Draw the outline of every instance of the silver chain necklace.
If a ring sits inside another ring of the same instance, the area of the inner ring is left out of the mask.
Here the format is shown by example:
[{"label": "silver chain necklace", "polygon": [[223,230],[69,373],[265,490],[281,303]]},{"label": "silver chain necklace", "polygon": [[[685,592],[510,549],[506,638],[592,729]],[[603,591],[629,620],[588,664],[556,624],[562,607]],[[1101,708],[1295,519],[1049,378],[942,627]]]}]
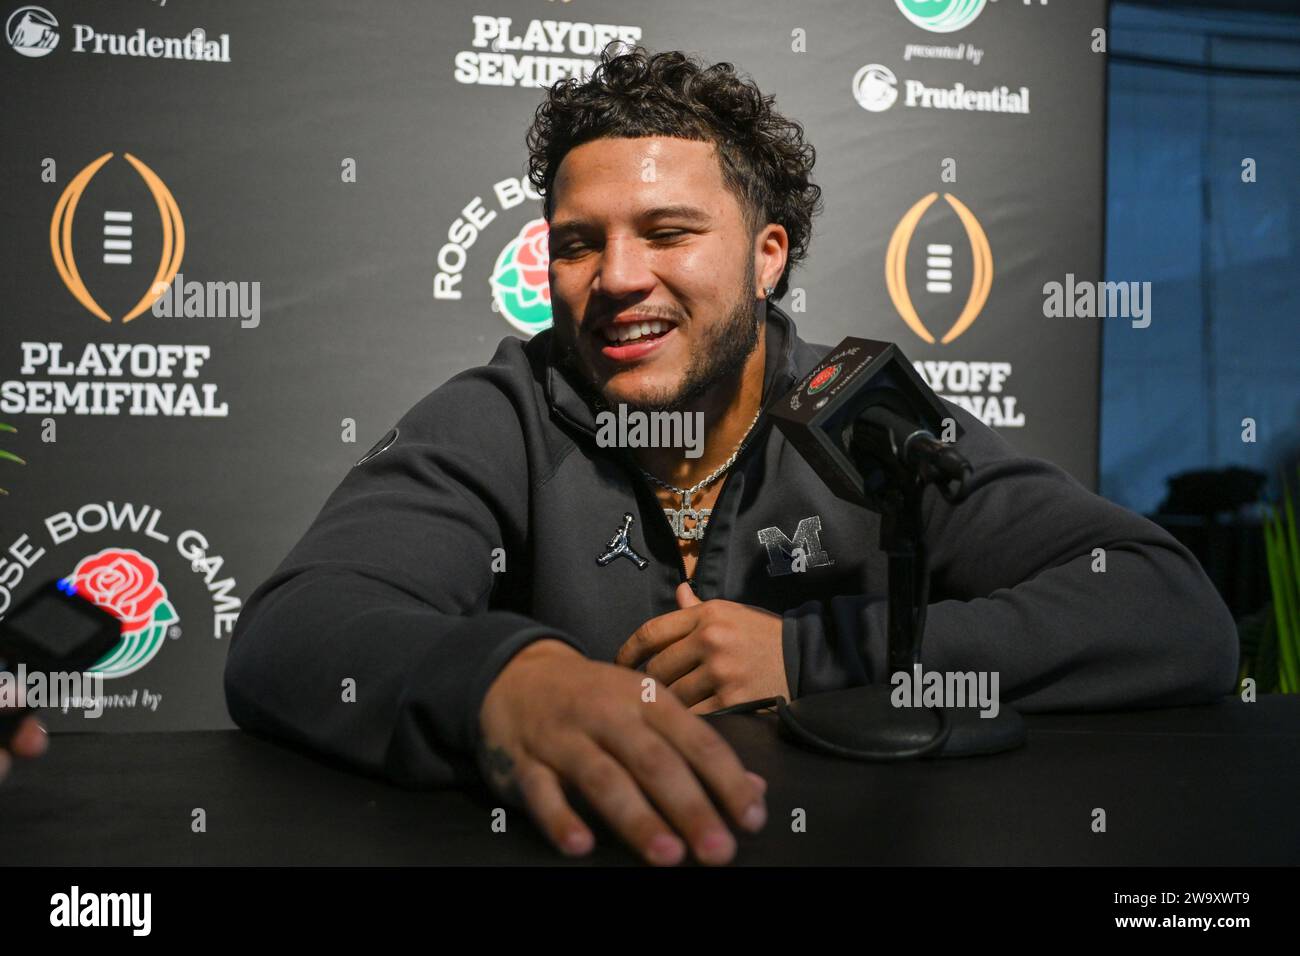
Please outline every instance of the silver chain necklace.
[{"label": "silver chain necklace", "polygon": [[[691,506],[692,496],[715,480],[734,464],[762,411],[762,402],[742,438],[729,458],[709,475],[688,489],[683,489],[659,479],[638,465],[638,469],[644,476],[658,485],[682,496],[682,507],[677,509],[669,508],[663,509],[676,537],[685,540],[701,540],[713,509],[696,509]],[[685,525],[688,518],[694,523],[690,528]]]}]

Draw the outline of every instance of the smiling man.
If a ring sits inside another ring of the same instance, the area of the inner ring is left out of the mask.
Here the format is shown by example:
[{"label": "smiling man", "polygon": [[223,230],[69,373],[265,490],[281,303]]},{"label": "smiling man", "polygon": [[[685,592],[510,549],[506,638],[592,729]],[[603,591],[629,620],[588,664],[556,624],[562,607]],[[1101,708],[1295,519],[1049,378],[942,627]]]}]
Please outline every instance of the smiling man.
[{"label": "smiling man", "polygon": [[[555,345],[561,366],[587,389],[597,405],[622,405],[640,412],[667,411],[701,413],[706,424],[705,455],[694,459],[671,447],[637,452],[637,464],[651,480],[660,479],[656,492],[669,511],[681,503],[671,485],[693,486],[722,467],[752,429],[761,404],[766,343],[759,333],[763,305],[785,270],[790,238],[782,224],[766,223],[755,233],[754,214],[725,183],[715,143],[657,135],[597,139],[566,151],[549,188],[552,257],[550,273]],[[703,528],[695,517],[679,537],[687,577],[692,578],[701,538],[684,535]],[[698,512],[711,511],[721,486],[721,474],[695,492],[690,503]]]},{"label": "smiling man", "polygon": [[[505,337],[489,364],[457,375],[424,398],[350,471],[296,547],[251,597],[236,626],[225,678],[230,712],[239,725],[306,746],[405,785],[427,787],[483,780],[527,811],[556,846],[570,855],[588,852],[595,837],[574,805],[583,802],[650,863],[727,862],[737,850],[733,826],[754,832],[765,824],[764,786],[700,714],[770,696],[792,697],[886,681],[886,565],[876,516],[835,496],[762,414],[827,352],[800,339],[789,315],[775,305],[806,254],[820,191],[809,179],[815,155],[799,127],[729,66],[640,51],[606,55],[589,81],[564,80],[549,91],[528,134],[531,180],[546,198],[554,327],[527,342]],[[1206,700],[1230,691],[1238,660],[1232,618],[1192,555],[1155,525],[1090,493],[1054,464],[1022,456],[960,407],[946,404],[966,431],[955,446],[974,466],[966,500],[955,507],[931,491],[924,500],[924,528],[933,574],[925,643],[926,670],[997,672],[1004,700],[1026,711],[1169,705]],[[698,456],[651,444],[598,442],[598,415],[612,411],[701,415],[705,437]],[[1096,548],[1108,555],[1105,573],[1096,573]]]}]

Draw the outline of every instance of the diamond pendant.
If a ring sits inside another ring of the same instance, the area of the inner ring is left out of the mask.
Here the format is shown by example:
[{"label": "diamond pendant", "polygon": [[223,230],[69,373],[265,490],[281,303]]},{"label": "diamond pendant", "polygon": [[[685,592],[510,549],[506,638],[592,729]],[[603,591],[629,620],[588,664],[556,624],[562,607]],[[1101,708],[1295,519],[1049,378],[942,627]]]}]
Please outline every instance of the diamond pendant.
[{"label": "diamond pendant", "polygon": [[691,506],[691,493],[686,491],[683,495],[683,503],[680,509],[664,509],[665,514],[676,537],[683,540],[701,540],[711,514],[711,509],[696,509]]}]

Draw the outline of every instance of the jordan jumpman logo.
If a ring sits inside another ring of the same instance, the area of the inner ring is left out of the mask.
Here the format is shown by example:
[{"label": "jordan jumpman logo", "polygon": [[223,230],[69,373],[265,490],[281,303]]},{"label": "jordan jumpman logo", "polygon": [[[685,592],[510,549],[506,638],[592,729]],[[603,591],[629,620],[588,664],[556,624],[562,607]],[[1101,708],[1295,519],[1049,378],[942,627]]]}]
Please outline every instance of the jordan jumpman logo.
[{"label": "jordan jumpman logo", "polygon": [[620,556],[628,558],[634,562],[640,570],[647,566],[648,561],[635,552],[630,545],[628,539],[630,528],[634,518],[631,513],[624,513],[622,526],[608,542],[606,552],[596,558],[597,564],[603,567],[609,564]]}]

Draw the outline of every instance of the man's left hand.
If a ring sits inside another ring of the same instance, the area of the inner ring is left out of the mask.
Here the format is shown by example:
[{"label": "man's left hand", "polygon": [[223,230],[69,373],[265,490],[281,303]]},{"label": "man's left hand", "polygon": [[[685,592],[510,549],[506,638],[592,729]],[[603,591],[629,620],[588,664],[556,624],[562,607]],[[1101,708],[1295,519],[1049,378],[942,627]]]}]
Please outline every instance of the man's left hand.
[{"label": "man's left hand", "polygon": [[704,714],[731,705],[779,695],[789,700],[782,642],[782,617],[763,609],[719,599],[700,601],[687,583],[681,583],[675,594],[680,609],[651,619],[635,631],[617,653],[614,663],[633,668],[646,661],[645,673],[670,689],[693,713]]}]

